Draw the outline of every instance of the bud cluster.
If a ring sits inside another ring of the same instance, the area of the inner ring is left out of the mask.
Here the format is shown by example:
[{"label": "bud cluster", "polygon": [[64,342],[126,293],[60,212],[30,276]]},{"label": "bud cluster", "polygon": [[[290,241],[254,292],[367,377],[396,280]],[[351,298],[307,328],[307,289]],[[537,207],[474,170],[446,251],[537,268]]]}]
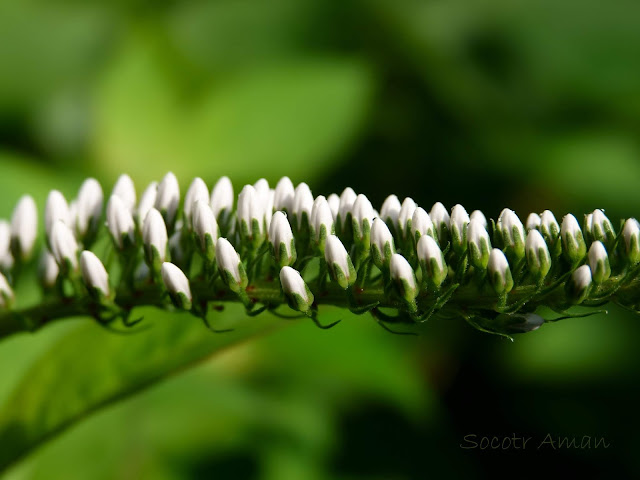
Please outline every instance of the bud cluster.
[{"label": "bud cluster", "polygon": [[[640,224],[634,218],[627,219],[618,235],[601,209],[586,216],[583,229],[574,215],[565,215],[559,224],[551,211],[529,214],[524,225],[514,210],[504,209],[494,222],[477,209],[469,214],[461,204],[449,210],[439,201],[427,210],[410,198],[386,197],[378,212],[368,197],[348,187],[341,193],[315,196],[306,182],[296,185],[285,176],[272,188],[264,178],[240,188],[236,199],[231,181],[222,176],[211,190],[202,178],[193,179],[181,202],[179,180],[170,172],[159,181],[149,184],[138,198],[134,182],[125,174],[117,180],[107,200],[96,179],[86,179],[71,203],[56,189],[47,196],[44,212],[45,246],[40,263],[40,280],[46,295],[83,296],[111,313],[138,296],[157,306],[170,305],[203,316],[210,302],[238,298],[252,313],[259,302],[271,310],[283,303],[315,319],[318,303],[334,303],[359,312],[367,305],[377,319],[391,318],[377,310],[378,306],[392,308],[416,322],[442,309],[498,334],[506,324],[526,331],[525,325],[539,326],[539,322],[522,321],[540,304],[562,312],[574,304],[613,300],[635,309],[629,293],[640,266]],[[36,202],[28,195],[19,199],[10,221],[0,221],[0,308],[11,308],[15,300],[13,287],[21,267],[34,256],[38,226]],[[91,248],[109,236],[112,253],[104,255],[111,260],[106,266]],[[512,318],[503,315],[515,315],[526,303],[527,311]]]}]

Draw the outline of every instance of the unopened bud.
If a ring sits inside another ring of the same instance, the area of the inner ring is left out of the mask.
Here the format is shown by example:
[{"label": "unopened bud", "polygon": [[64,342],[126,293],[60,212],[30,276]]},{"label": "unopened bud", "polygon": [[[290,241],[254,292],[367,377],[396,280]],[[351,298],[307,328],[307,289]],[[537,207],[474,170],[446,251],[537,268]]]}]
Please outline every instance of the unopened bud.
[{"label": "unopened bud", "polygon": [[195,203],[199,201],[208,204],[210,198],[210,194],[207,186],[203,179],[199,177],[194,178],[185,195],[183,208],[185,221],[189,227],[192,227],[192,220]]},{"label": "unopened bud", "polygon": [[152,208],[147,214],[143,224],[142,234],[146,260],[151,269],[158,272],[166,259],[166,255],[168,242],[168,235],[166,226],[163,217],[157,209]]},{"label": "unopened bud", "polygon": [[610,263],[606,249],[604,245],[601,241],[597,240],[592,243],[589,249],[588,255],[590,270],[591,268],[593,282],[596,284],[602,283],[610,277],[611,271]]},{"label": "unopened bud", "polygon": [[83,279],[91,295],[99,299],[109,297],[110,293],[110,290],[107,272],[103,264],[93,252],[86,250],[82,252],[80,259],[80,267]]},{"label": "unopened bud", "polygon": [[327,236],[335,233],[334,218],[328,202],[324,196],[318,196],[314,202],[311,214],[311,230],[313,242],[320,252],[320,253],[324,253],[325,245]]},{"label": "unopened bud", "polygon": [[429,235],[435,239],[437,236],[434,225],[428,213],[421,207],[417,207],[413,214],[411,222],[411,229],[413,238],[417,242],[422,235]]},{"label": "unopened bud", "polygon": [[450,222],[450,217],[448,211],[441,202],[436,202],[429,213],[432,221],[435,227],[439,243],[444,246],[448,241]]},{"label": "unopened bud", "polygon": [[496,293],[500,295],[510,292],[514,284],[512,276],[506,256],[501,250],[495,248],[491,250],[488,266],[488,274],[489,280]]},{"label": "unopened bud", "polygon": [[134,228],[135,228],[132,216],[129,210],[118,195],[112,195],[107,206],[107,225],[115,244],[118,249],[122,250],[130,247],[135,244]]},{"label": "unopened bud", "polygon": [[414,271],[406,259],[401,254],[393,254],[390,261],[390,269],[391,277],[395,284],[399,295],[408,303],[414,305],[418,292]]},{"label": "unopened bud", "polygon": [[274,209],[277,211],[285,211],[290,214],[292,213],[293,201],[295,194],[295,188],[290,178],[285,176],[280,179],[276,185],[274,197]]},{"label": "unopened bud", "polygon": [[135,219],[141,227],[148,212],[154,207],[157,195],[158,183],[154,181],[150,183],[144,191],[141,197],[135,212]]},{"label": "unopened bud", "polygon": [[157,194],[154,206],[161,214],[169,230],[173,230],[173,226],[175,222],[180,198],[180,190],[177,178],[172,172],[168,172],[159,184],[157,190]]},{"label": "unopened bud", "polygon": [[104,198],[102,189],[98,181],[92,178],[88,178],[83,183],[80,188],[77,198],[75,222],[75,230],[78,237],[86,245],[92,242],[99,228],[102,215],[103,202]]},{"label": "unopened bud", "polygon": [[212,190],[210,204],[217,221],[221,225],[226,225],[229,217],[233,209],[234,201],[234,193],[232,184],[229,178],[223,175],[218,181]]},{"label": "unopened bud", "polygon": [[600,241],[611,250],[615,242],[616,234],[611,223],[602,210],[597,209],[593,211],[592,224],[592,235],[594,240]]},{"label": "unopened bud", "polygon": [[50,239],[51,251],[62,272],[66,273],[72,270],[76,270],[78,266],[78,245],[70,228],[61,220],[59,220],[53,225]]},{"label": "unopened bud", "polygon": [[365,195],[361,194],[357,196],[352,209],[352,220],[354,241],[359,248],[368,255],[370,248],[370,232],[375,214],[371,203]]},{"label": "unopened bud", "polygon": [[173,264],[168,262],[162,263],[161,272],[163,282],[173,302],[176,307],[185,310],[190,310],[192,305],[192,296],[188,278],[186,276],[180,268]]},{"label": "unopened bud", "polygon": [[525,253],[525,235],[524,228],[520,220],[513,210],[508,209],[504,209],[501,214],[496,225],[501,242],[505,249],[506,253],[512,260],[516,262],[524,257]]},{"label": "unopened bud", "polygon": [[299,272],[288,266],[284,266],[280,272],[280,280],[283,291],[287,298],[289,304],[292,309],[305,313],[309,312],[314,301],[314,296],[307,285],[302,278]]},{"label": "unopened bud", "polygon": [[20,199],[13,212],[11,223],[11,249],[13,256],[17,259],[27,260],[31,256],[37,235],[38,223],[38,219],[37,208],[35,202],[31,196],[25,195]]},{"label": "unopened bud", "polygon": [[451,246],[456,253],[461,254],[465,252],[467,248],[467,231],[470,220],[469,216],[463,206],[458,204],[453,207],[451,214],[450,222]]},{"label": "unopened bud", "polygon": [[396,195],[389,195],[385,200],[382,205],[380,212],[380,217],[387,225],[391,225],[394,229],[397,228],[398,222],[398,218],[402,207],[400,201]]},{"label": "unopened bud", "polygon": [[270,225],[269,238],[271,249],[271,253],[277,265],[281,268],[285,266],[289,266],[293,264],[297,258],[294,239],[291,227],[285,215],[282,211],[276,211],[272,217]]},{"label": "unopened bud", "polygon": [[260,201],[259,194],[252,185],[246,185],[242,190],[238,196],[237,219],[241,238],[248,243],[256,250],[264,241],[265,237],[265,216],[264,205]]},{"label": "unopened bud", "polygon": [[394,239],[386,223],[380,218],[374,218],[371,230],[371,252],[374,263],[378,268],[388,268],[392,254],[396,253]]},{"label": "unopened bud", "polygon": [[353,285],[356,279],[356,272],[352,262],[344,246],[337,236],[330,234],[327,238],[325,248],[325,259],[327,263],[331,277],[341,288],[346,289]]},{"label": "unopened bud", "polygon": [[569,214],[563,218],[561,230],[561,235],[564,254],[572,265],[578,264],[586,256],[586,244],[581,230],[576,219],[573,215]]},{"label": "unopened bud", "polygon": [[640,225],[635,218],[630,218],[625,221],[622,233],[624,241],[625,254],[630,264],[633,266],[640,263]]},{"label": "unopened bud", "polygon": [[536,213],[530,213],[526,221],[526,230],[528,231],[534,229],[538,229],[541,225],[541,216]]},{"label": "unopened bud", "polygon": [[223,280],[233,292],[238,293],[246,289],[248,282],[247,274],[239,256],[229,241],[225,238],[219,238],[216,244],[216,261]]},{"label": "unopened bud", "polygon": [[527,265],[530,273],[538,280],[544,279],[548,273],[551,267],[551,259],[548,247],[542,235],[538,230],[532,229],[527,234],[525,251],[526,250]]},{"label": "unopened bud", "polygon": [[483,225],[481,219],[471,219],[469,224],[467,233],[469,253],[469,261],[474,268],[484,271],[487,267],[492,246],[489,235],[486,229]]},{"label": "unopened bud", "polygon": [[398,221],[397,226],[398,236],[402,239],[408,239],[409,235],[412,230],[412,221],[414,213],[418,206],[411,198],[408,197],[403,200],[400,211],[398,215]]},{"label": "unopened bud", "polygon": [[443,254],[436,240],[430,236],[425,235],[419,238],[417,246],[417,254],[423,274],[429,281],[433,287],[438,288],[443,283],[447,276],[448,270]]},{"label": "unopened bud", "polygon": [[193,231],[197,239],[197,243],[200,251],[203,256],[208,262],[212,262],[215,258],[215,246],[219,235],[219,231],[215,216],[207,201],[200,200],[195,202],[192,211],[192,221]]},{"label": "unopened bud", "polygon": [[589,265],[582,265],[575,270],[567,284],[567,293],[568,297],[573,304],[579,304],[586,299],[590,291],[592,284],[592,274]]}]

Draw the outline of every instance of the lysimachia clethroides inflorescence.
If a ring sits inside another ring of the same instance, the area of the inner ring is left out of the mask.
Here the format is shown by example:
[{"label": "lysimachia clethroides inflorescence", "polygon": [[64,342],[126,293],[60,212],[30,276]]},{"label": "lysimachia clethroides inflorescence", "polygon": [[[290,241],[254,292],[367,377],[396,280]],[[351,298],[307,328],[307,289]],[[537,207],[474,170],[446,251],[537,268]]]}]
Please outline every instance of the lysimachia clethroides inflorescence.
[{"label": "lysimachia clethroides inflorescence", "polygon": [[[99,181],[88,178],[70,203],[57,189],[49,192],[44,210],[44,243],[37,245],[39,219],[35,200],[26,194],[18,201],[10,221],[0,221],[0,334],[37,329],[52,319],[89,314],[108,327],[116,320],[130,327],[138,321],[129,320],[133,308],[144,305],[187,311],[203,319],[209,329],[208,313],[230,300],[242,303],[250,316],[266,311],[281,316],[284,305],[309,318],[322,329],[335,325],[321,322],[320,305],[335,305],[359,314],[369,313],[382,327],[395,333],[415,333],[415,327],[432,317],[463,319],[481,331],[504,335],[535,330],[545,322],[586,314],[568,310],[575,305],[596,307],[611,301],[635,312],[640,307],[640,225],[633,217],[620,222],[617,230],[601,209],[591,212],[581,221],[569,213],[558,222],[551,211],[529,214],[524,224],[513,210],[505,208],[494,221],[477,210],[470,213],[459,204],[449,210],[439,201],[427,209],[411,199],[389,195],[377,211],[368,198],[348,187],[342,193],[314,196],[306,183],[295,184],[285,176],[272,188],[264,178],[241,188],[236,198],[230,178],[221,177],[211,190],[202,178],[194,179],[181,200],[179,180],[170,172],[144,189],[139,197],[132,178],[122,174],[106,199]],[[43,297],[36,305],[23,305],[16,286],[25,269],[37,262]],[[546,320],[540,314],[541,306],[548,313]]]}]

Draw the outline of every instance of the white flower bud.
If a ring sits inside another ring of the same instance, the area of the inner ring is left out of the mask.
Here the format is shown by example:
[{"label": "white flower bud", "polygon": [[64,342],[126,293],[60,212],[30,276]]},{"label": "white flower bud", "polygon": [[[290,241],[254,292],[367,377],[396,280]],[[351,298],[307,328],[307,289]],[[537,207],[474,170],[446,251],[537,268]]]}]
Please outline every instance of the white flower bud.
[{"label": "white flower bud", "polygon": [[102,296],[107,297],[110,295],[110,290],[107,271],[98,257],[92,251],[84,250],[80,257],[80,267],[83,279],[90,292],[98,297]]},{"label": "white flower bud", "polygon": [[544,279],[548,273],[551,267],[551,258],[548,247],[541,233],[534,228],[528,232],[525,247],[528,268],[531,274],[538,280]]},{"label": "white flower bud", "polygon": [[462,254],[467,248],[467,231],[470,220],[469,216],[463,206],[458,204],[453,207],[451,214],[450,223],[451,243],[453,250],[459,254]]},{"label": "white flower bud", "polygon": [[626,256],[632,267],[640,262],[640,225],[635,218],[630,218],[625,221],[622,233],[624,241]]},{"label": "white flower bud", "polygon": [[[611,223],[602,210],[598,209],[593,211],[592,224],[592,229],[591,233],[594,240],[598,240],[604,243],[607,247],[612,248],[615,242],[616,236],[615,232]],[[595,279],[595,271],[594,273],[594,281]]]},{"label": "white flower bud", "polygon": [[310,290],[302,278],[299,272],[288,266],[284,266],[280,272],[280,280],[283,291],[287,297],[290,307],[300,312],[307,313],[310,309],[314,301],[314,297]]},{"label": "white flower bud", "polygon": [[285,176],[280,179],[276,185],[274,197],[274,209],[278,211],[286,211],[291,214],[293,206],[293,201],[295,194],[294,186],[290,178]]},{"label": "white flower bud", "polygon": [[103,202],[104,198],[102,189],[99,182],[93,178],[88,178],[82,184],[77,195],[75,222],[75,230],[78,238],[86,242],[93,239],[99,227],[102,214]]},{"label": "white flower bud", "polygon": [[359,194],[356,199],[352,208],[352,220],[354,240],[360,247],[368,253],[370,248],[370,231],[374,216],[374,211],[371,203],[365,195]]},{"label": "white flower bud", "polygon": [[538,229],[541,225],[541,216],[536,213],[530,213],[526,221],[526,230],[528,231],[534,229]]},{"label": "white flower bud", "polygon": [[185,195],[183,208],[184,212],[184,217],[187,225],[191,226],[193,210],[195,203],[199,201],[208,204],[210,197],[209,191],[207,186],[203,179],[199,177],[195,177],[191,183]]},{"label": "white flower bud", "polygon": [[584,233],[586,237],[590,241],[594,240],[593,239],[593,213],[588,213],[590,214],[585,215],[584,224]]},{"label": "white flower bud", "polygon": [[0,220],[0,270],[7,271],[11,269],[13,265],[13,257],[11,253],[11,228],[8,222],[4,220]]},{"label": "white flower bud", "polygon": [[72,220],[69,206],[62,193],[56,190],[51,190],[48,195],[45,208],[45,230],[48,238],[50,238],[53,227],[58,220],[63,221],[66,225],[71,226],[72,224]]},{"label": "white flower bud", "polygon": [[163,282],[175,306],[184,310],[190,310],[192,305],[192,296],[188,278],[186,276],[178,266],[168,262],[162,263],[161,272]]},{"label": "white flower bud", "polygon": [[422,235],[418,241],[416,250],[418,258],[423,274],[429,281],[433,287],[438,288],[443,283],[447,276],[448,270],[443,254],[436,240],[432,237],[428,235]]},{"label": "white flower bud", "polygon": [[296,261],[296,252],[293,234],[289,223],[285,214],[281,211],[276,211],[273,215],[271,220],[269,234],[269,239],[271,247],[271,252],[275,262],[280,268],[291,265]]},{"label": "white flower bud", "polygon": [[216,261],[222,278],[232,291],[238,293],[247,287],[248,281],[245,269],[241,261],[239,256],[229,241],[225,238],[219,238],[216,244]]},{"label": "white flower bud", "polygon": [[[257,194],[259,199],[264,205],[268,200],[270,189],[269,184],[267,180],[262,178],[255,182],[253,186]],[[272,216],[272,212],[267,212],[267,216]]]},{"label": "white flower bud", "polygon": [[37,208],[35,202],[31,196],[27,195],[21,197],[13,211],[11,222],[11,249],[14,256],[19,259],[26,260],[31,256],[37,235],[38,223],[38,217]]},{"label": "white flower bud", "polygon": [[390,224],[395,228],[398,224],[398,219],[402,206],[397,196],[392,194],[387,197],[383,203],[381,209],[380,214],[380,218],[389,225]]},{"label": "white flower bud", "polygon": [[336,222],[337,219],[340,206],[340,199],[338,195],[334,193],[331,193],[327,198],[327,202],[330,208],[333,217],[333,221]]},{"label": "white flower bud", "polygon": [[525,233],[523,224],[513,210],[505,208],[500,215],[496,225],[499,235],[508,255],[512,256],[512,260],[518,260],[523,258],[525,254]]},{"label": "white flower bud", "polygon": [[238,198],[237,217],[238,226],[242,239],[252,243],[255,249],[261,245],[264,240],[265,234],[264,230],[265,224],[265,219],[264,204],[261,203],[259,196],[254,187],[250,185],[246,185],[239,194]]},{"label": "white flower bud", "polygon": [[389,268],[389,264],[392,254],[396,253],[394,239],[386,223],[380,218],[374,218],[371,230],[371,252],[374,263],[378,268]]},{"label": "white flower bud", "polygon": [[591,244],[588,254],[589,264],[594,283],[599,284],[607,280],[611,274],[611,269],[607,251],[604,245],[601,241],[597,240]]},{"label": "white flower bud", "polygon": [[213,261],[215,257],[215,246],[219,235],[219,231],[215,216],[207,201],[200,200],[195,202],[192,211],[192,220],[193,230],[198,240],[200,251],[209,262]]},{"label": "white flower bud", "polygon": [[180,199],[180,190],[177,178],[172,172],[168,172],[159,184],[157,190],[156,200],[154,206],[162,215],[165,221],[165,224],[171,228],[174,224]]},{"label": "white flower bud", "polygon": [[340,204],[336,224],[336,230],[341,234],[350,229],[351,225],[351,220],[347,218],[352,214],[352,208],[357,196],[355,192],[351,187],[346,187],[340,195]]},{"label": "white flower bud", "polygon": [[143,224],[142,235],[144,246],[146,260],[150,267],[156,271],[160,269],[163,262],[165,262],[168,242],[168,235],[166,226],[163,217],[157,209],[152,208],[147,214]]},{"label": "white flower bud", "polygon": [[301,230],[308,227],[310,219],[314,201],[312,193],[308,185],[303,182],[296,187],[295,192],[292,209],[292,217],[298,230]]},{"label": "white flower bud", "polygon": [[514,283],[507,259],[503,252],[496,248],[492,249],[489,257],[488,270],[488,274],[489,280],[496,293],[501,294],[508,293],[513,287]]},{"label": "white flower bud", "polygon": [[38,270],[38,277],[42,286],[46,289],[50,289],[54,287],[60,271],[55,259],[51,253],[47,250],[44,250],[40,259]]},{"label": "white flower bud", "polygon": [[229,178],[224,176],[218,180],[211,193],[211,207],[216,219],[219,223],[223,223],[233,210],[234,200],[234,193],[232,184]]},{"label": "white flower bud", "polygon": [[469,257],[470,264],[475,268],[481,270],[486,270],[488,264],[490,253],[492,248],[490,238],[486,228],[483,224],[481,219],[476,217],[470,220],[468,227],[467,235],[468,239]]},{"label": "white flower bud", "polygon": [[76,270],[78,266],[78,245],[70,228],[61,220],[59,220],[53,225],[50,239],[51,251],[62,272],[66,272],[70,270]]},{"label": "white flower bud", "polygon": [[140,226],[142,226],[148,212],[154,207],[157,196],[158,183],[154,181],[149,184],[143,193],[138,204],[135,215],[137,221]]},{"label": "white flower bud", "polygon": [[7,280],[5,276],[0,272],[0,308],[4,309],[10,307],[14,300],[14,293]]},{"label": "white flower bud", "polygon": [[589,265],[585,264],[577,268],[573,273],[570,280],[567,283],[567,294],[572,303],[578,304],[585,300],[589,293],[592,283],[592,274]]},{"label": "white flower bud", "polygon": [[437,234],[438,239],[440,244],[445,245],[448,240],[448,235],[450,224],[450,217],[448,212],[441,202],[436,202],[429,213]]},{"label": "white flower bud", "polygon": [[403,200],[400,211],[398,215],[398,220],[397,227],[399,236],[403,239],[407,239],[411,231],[412,223],[412,219],[416,209],[418,206],[409,196]]},{"label": "white flower bud", "polygon": [[325,248],[325,259],[327,263],[331,277],[341,288],[346,289],[353,285],[356,279],[356,272],[352,262],[344,246],[337,236],[330,234],[327,238]]},{"label": "white flower bud", "polygon": [[486,229],[488,229],[488,223],[486,217],[482,211],[478,210],[474,210],[470,215],[470,221],[476,220],[479,221],[482,226]]},{"label": "white flower bud", "polygon": [[401,254],[392,254],[390,262],[390,272],[392,280],[394,281],[400,295],[404,300],[410,303],[416,302],[415,301],[418,291],[414,272],[407,260]]},{"label": "white flower bud", "polygon": [[111,193],[111,196],[118,196],[121,200],[124,206],[132,213],[136,204],[136,192],[134,184],[131,178],[126,174],[122,174],[117,180]]},{"label": "white flower bud", "polygon": [[417,207],[413,214],[411,224],[411,230],[413,238],[417,242],[422,235],[429,235],[435,239],[437,236],[434,225],[428,213],[421,207]]},{"label": "white flower bud", "polygon": [[314,202],[311,214],[311,224],[310,222],[313,242],[321,253],[324,253],[325,245],[327,236],[335,233],[334,218],[327,200],[326,200],[324,196],[318,196]]},{"label": "white flower bud", "polygon": [[586,244],[582,232],[576,219],[573,215],[569,214],[563,218],[561,229],[561,235],[564,252],[569,262],[575,265],[581,261],[586,256]]},{"label": "white flower bud", "polygon": [[555,244],[559,236],[560,232],[560,228],[558,223],[555,217],[551,211],[546,210],[541,214],[541,219],[540,230],[547,243],[550,247]]},{"label": "white flower bud", "polygon": [[132,216],[129,210],[118,195],[112,195],[107,206],[107,225],[117,248],[122,250],[131,246],[135,243],[134,230],[134,224]]}]

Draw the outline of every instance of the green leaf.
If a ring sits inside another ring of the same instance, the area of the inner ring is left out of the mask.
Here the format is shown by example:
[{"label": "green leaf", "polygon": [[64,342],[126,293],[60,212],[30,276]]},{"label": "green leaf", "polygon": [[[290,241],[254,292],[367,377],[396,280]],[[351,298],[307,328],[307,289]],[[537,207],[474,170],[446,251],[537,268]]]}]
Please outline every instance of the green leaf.
[{"label": "green leaf", "polygon": [[277,63],[247,67],[205,80],[199,88],[186,87],[168,73],[165,63],[170,61],[161,48],[155,48],[153,39],[138,35],[111,66],[99,90],[96,107],[96,155],[105,174],[113,177],[126,171],[139,181],[155,179],[170,169],[182,178],[198,175],[211,180],[225,173],[237,182],[253,180],[261,176],[275,179],[283,175],[308,179],[337,161],[365,119],[372,92],[372,73],[365,63],[342,57],[281,60]]},{"label": "green leaf", "polygon": [[127,397],[220,351],[258,334],[265,333],[287,323],[268,315],[252,318],[246,316],[242,307],[235,305],[224,318],[232,321],[233,331],[225,334],[215,334],[207,330],[199,320],[185,314],[173,314],[146,309],[146,313],[153,318],[152,327],[143,332],[124,336],[106,332],[93,322],[82,325],[58,341],[28,370],[5,403],[0,415],[0,472],[34,448],[104,406]]}]

